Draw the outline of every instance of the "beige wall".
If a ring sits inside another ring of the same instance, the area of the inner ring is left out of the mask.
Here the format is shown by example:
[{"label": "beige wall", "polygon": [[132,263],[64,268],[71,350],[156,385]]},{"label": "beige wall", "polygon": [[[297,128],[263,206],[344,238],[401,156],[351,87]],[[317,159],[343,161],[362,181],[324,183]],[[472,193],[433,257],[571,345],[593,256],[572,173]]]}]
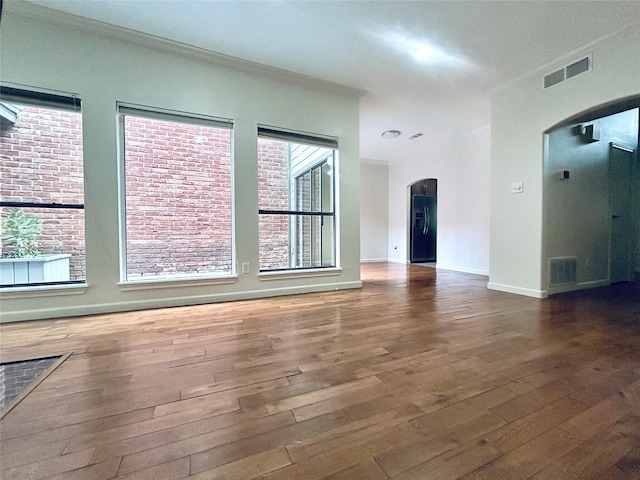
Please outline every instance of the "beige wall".
[{"label": "beige wall", "polygon": [[[145,39],[132,41],[121,31],[118,38],[87,32],[95,27],[60,15],[42,14],[39,8],[26,4],[16,7],[9,4],[4,7],[2,22],[2,82],[79,94],[83,102],[87,265],[87,289],[70,296],[68,290],[2,293],[2,321],[20,320],[143,308],[200,303],[360,286],[358,115],[359,92],[287,75],[270,69],[258,75],[256,67],[235,69],[214,64],[205,53],[166,46],[157,49]],[[118,151],[116,105],[117,101],[172,110],[234,119],[234,217],[236,265],[250,261],[251,273],[228,279],[228,283],[166,284],[131,290],[118,285],[120,278]],[[329,275],[305,277],[258,276],[256,131],[257,123],[339,137],[339,148],[337,197],[340,215],[338,223],[338,254],[340,269]]]}]

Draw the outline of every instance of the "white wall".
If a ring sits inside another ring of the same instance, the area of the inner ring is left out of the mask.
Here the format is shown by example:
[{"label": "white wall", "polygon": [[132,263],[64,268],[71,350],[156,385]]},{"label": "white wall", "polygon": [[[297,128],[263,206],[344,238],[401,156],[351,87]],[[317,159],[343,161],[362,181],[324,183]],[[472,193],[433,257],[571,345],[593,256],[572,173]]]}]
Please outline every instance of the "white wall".
[{"label": "white wall", "polygon": [[[359,287],[359,180],[358,95],[343,88],[311,82],[309,87],[299,76],[289,81],[269,70],[263,75],[217,65],[201,52],[191,53],[177,48],[180,54],[88,32],[94,26],[26,4],[17,7],[7,3],[2,13],[2,82],[79,94],[83,102],[87,268],[87,289],[83,294],[67,295],[49,289],[44,297],[40,292],[27,294],[23,292],[2,293],[2,321],[20,320],[164,306],[190,304],[302,292]],[[116,101],[234,119],[235,241],[237,262],[251,262],[252,272],[225,284],[194,285],[126,291],[119,287],[118,183]],[[338,229],[339,237],[338,251],[341,270],[322,276],[264,279],[255,274],[258,261],[257,166],[256,127],[258,123],[339,137]]]},{"label": "white wall", "polygon": [[[490,288],[539,297],[547,296],[542,284],[547,271],[544,266],[543,197],[543,143],[544,132],[572,116],[612,101],[640,93],[640,29],[628,29],[613,37],[567,56],[543,71],[537,72],[495,94],[492,99],[491,172],[491,235]],[[593,57],[593,70],[546,89],[542,89],[542,76],[590,53]],[[521,194],[511,194],[511,183],[522,181],[525,189]]]},{"label": "white wall", "polygon": [[388,239],[388,164],[384,162],[378,162],[367,160],[360,160],[360,240],[361,250],[360,254],[362,262],[387,261]]},{"label": "white wall", "polygon": [[437,267],[487,275],[489,271],[489,176],[490,130],[488,126],[458,137],[453,143],[428,150],[428,143],[419,157],[409,158],[402,162],[389,164],[389,261],[408,262],[408,220],[409,216],[408,187],[415,181],[426,178],[438,179],[437,248]]}]

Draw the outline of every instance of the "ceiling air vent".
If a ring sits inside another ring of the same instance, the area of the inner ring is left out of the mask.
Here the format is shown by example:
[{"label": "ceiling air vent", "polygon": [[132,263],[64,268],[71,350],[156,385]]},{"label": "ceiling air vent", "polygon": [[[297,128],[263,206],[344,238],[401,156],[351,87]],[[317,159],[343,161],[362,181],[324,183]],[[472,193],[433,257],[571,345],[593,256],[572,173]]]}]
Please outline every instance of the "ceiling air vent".
[{"label": "ceiling air vent", "polygon": [[558,258],[551,258],[549,261],[549,287],[577,283],[577,257],[560,257]]},{"label": "ceiling air vent", "polygon": [[544,89],[548,88],[570,78],[574,77],[591,69],[591,57],[587,56],[564,67],[554,72],[549,74],[544,77]]},{"label": "ceiling air vent", "polygon": [[424,135],[424,133],[417,133],[408,138],[409,140],[413,140],[418,138]]}]

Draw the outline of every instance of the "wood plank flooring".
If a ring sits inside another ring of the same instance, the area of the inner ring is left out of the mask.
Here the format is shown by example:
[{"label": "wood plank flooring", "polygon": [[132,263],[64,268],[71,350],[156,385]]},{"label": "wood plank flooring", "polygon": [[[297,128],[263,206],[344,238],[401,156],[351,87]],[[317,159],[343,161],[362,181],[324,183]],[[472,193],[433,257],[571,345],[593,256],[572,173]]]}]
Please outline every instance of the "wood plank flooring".
[{"label": "wood plank flooring", "polygon": [[640,282],[565,294],[542,300],[486,290],[486,277],[415,266],[382,263],[362,265],[363,289],[239,302],[0,325],[0,360],[74,353],[0,422],[0,476],[4,479],[221,479],[230,480],[537,479],[640,479]]}]

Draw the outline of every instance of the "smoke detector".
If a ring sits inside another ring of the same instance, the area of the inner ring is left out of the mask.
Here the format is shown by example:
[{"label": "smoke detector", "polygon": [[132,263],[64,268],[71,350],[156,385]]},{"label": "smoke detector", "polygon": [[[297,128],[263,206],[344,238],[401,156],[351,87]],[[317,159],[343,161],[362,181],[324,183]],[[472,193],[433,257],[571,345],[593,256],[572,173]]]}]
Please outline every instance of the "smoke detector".
[{"label": "smoke detector", "polygon": [[381,136],[386,139],[391,139],[399,137],[401,135],[401,131],[397,130],[389,130],[384,132],[383,132]]}]

